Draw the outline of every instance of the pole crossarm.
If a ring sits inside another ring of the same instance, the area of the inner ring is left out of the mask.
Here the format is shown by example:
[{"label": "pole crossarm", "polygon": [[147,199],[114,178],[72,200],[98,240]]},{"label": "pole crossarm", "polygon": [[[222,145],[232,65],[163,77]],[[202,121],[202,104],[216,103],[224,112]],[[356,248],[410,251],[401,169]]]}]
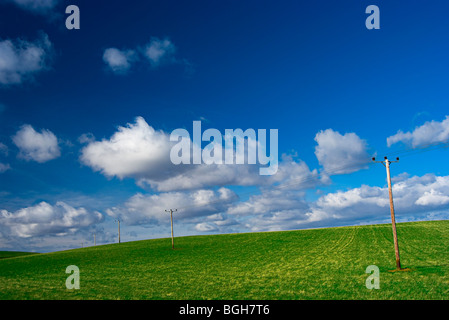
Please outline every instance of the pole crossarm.
[{"label": "pole crossarm", "polygon": [[388,160],[388,159],[385,155],[384,159],[386,160],[382,161],[376,161],[376,159],[374,156],[372,159],[373,162],[376,163],[380,163],[384,165],[385,167],[387,160],[391,165],[391,163],[395,163],[399,162],[399,157],[397,157],[395,161],[392,161]]}]

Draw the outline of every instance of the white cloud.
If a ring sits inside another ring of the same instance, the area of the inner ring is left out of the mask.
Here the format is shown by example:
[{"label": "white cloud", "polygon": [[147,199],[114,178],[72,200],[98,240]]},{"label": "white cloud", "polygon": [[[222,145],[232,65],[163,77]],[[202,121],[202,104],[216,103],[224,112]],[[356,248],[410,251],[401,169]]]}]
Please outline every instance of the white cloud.
[{"label": "white cloud", "polygon": [[60,151],[57,138],[51,131],[43,129],[40,133],[34,130],[34,128],[30,125],[24,125],[12,138],[13,142],[20,149],[19,157],[29,161],[30,159],[40,163],[43,163],[56,158],[60,156]]},{"label": "white cloud", "polygon": [[149,44],[145,47],[144,52],[145,57],[146,57],[154,68],[162,64],[166,63],[170,63],[174,62],[174,55],[176,48],[172,42],[168,38],[160,39],[152,37]]},{"label": "white cloud", "polygon": [[51,49],[52,45],[46,34],[42,34],[40,38],[33,42],[29,42],[19,39],[14,41],[8,40],[4,40],[0,42],[0,84],[6,85],[19,84],[26,80],[31,79],[33,75],[48,68],[48,61],[51,54]]},{"label": "white cloud", "polygon": [[97,212],[90,212],[83,208],[75,208],[61,201],[54,205],[44,202],[12,212],[5,210],[0,210],[0,232],[3,237],[15,237],[26,238],[34,236],[53,235],[64,235],[73,233],[77,231],[81,228],[87,227],[102,221],[103,217],[101,213]]},{"label": "white cloud", "polygon": [[[304,223],[331,219],[342,220],[353,220],[354,222],[360,219],[367,218],[372,218],[379,215],[382,212],[387,212],[385,209],[389,208],[388,190],[386,188],[374,187],[363,185],[361,187],[348,190],[349,191],[340,191],[327,194],[319,198],[315,203],[311,205],[311,210],[307,214],[308,219]],[[398,196],[395,192],[395,196],[398,197]],[[399,197],[396,201],[399,201]]]},{"label": "white cloud", "polygon": [[198,231],[203,232],[217,231],[218,230],[217,226],[216,226],[213,224],[205,222],[201,222],[203,223],[197,223],[199,224],[195,225],[195,229]]},{"label": "white cloud", "polygon": [[433,189],[429,190],[431,191],[426,191],[423,195],[416,200],[415,203],[416,204],[424,206],[435,206],[444,205],[449,203],[449,195],[447,195]]},{"label": "white cloud", "polygon": [[149,195],[137,194],[130,198],[124,205],[106,210],[107,214],[115,218],[120,217],[127,225],[152,224],[157,225],[169,221],[169,214],[164,211],[171,208],[178,209],[176,216],[177,221],[183,221],[184,223],[189,221],[194,222],[197,218],[218,213],[223,211],[238,197],[230,190],[225,188],[221,188],[216,191],[210,190],[199,190],[188,192],[172,192]]},{"label": "white cloud", "polygon": [[286,230],[298,228],[299,222],[307,218],[305,215],[310,205],[305,200],[305,195],[304,191],[292,190],[284,190],[268,189],[263,191],[260,195],[251,196],[247,201],[237,203],[229,208],[225,213],[238,220],[248,229],[252,231],[265,231]]},{"label": "white cloud", "polygon": [[251,196],[247,201],[238,203],[228,209],[227,213],[232,215],[245,216],[257,214],[268,214],[285,210],[299,209],[302,208],[307,207],[304,200],[304,191],[290,191],[271,189],[272,190],[267,189],[259,195]]},{"label": "white cloud", "polygon": [[95,141],[95,138],[93,134],[91,133],[85,133],[80,136],[79,135],[78,139],[77,139],[79,143],[83,144],[93,142]]},{"label": "white cloud", "polygon": [[292,187],[302,188],[306,185],[316,185],[318,178],[318,174],[316,170],[311,171],[303,161],[296,162],[290,157],[284,156],[276,174],[271,176],[260,176],[258,165],[238,164],[212,164],[208,165],[204,164],[197,165],[187,164],[174,165],[170,159],[170,150],[176,142],[170,141],[170,135],[162,131],[157,131],[152,127],[141,117],[137,117],[135,123],[129,123],[124,127],[120,126],[116,132],[108,139],[104,139],[100,141],[92,141],[92,134],[88,140],[82,139],[89,143],[82,149],[80,160],[86,165],[108,177],[129,178],[135,179],[138,185],[142,187],[148,185],[155,190],[165,192],[177,190],[185,190],[198,189],[216,186],[235,185],[245,186],[258,185],[270,185],[278,183],[292,183]]},{"label": "white cloud", "polygon": [[[202,189],[195,191],[188,191],[166,192],[154,195],[147,195],[137,194],[122,206],[115,208],[110,208],[107,212],[110,216],[121,217],[127,224],[151,223],[156,225],[162,222],[167,223],[167,216],[164,211],[168,208],[180,208],[177,214],[177,221],[182,221],[183,225],[201,220],[192,228],[197,231],[218,231],[222,232],[237,231],[242,227],[257,231],[266,228],[274,229],[291,228],[299,224],[288,224],[288,219],[293,217],[295,213],[302,212],[303,220],[307,218],[305,214],[308,206],[304,199],[304,190],[322,184],[316,170],[311,171],[303,161],[294,161],[291,156],[283,156],[283,160],[280,164],[278,172],[275,176],[260,176],[257,169],[249,170],[250,166],[246,165],[203,165],[189,166],[195,168],[167,179],[163,179],[157,185],[159,189],[178,189],[187,190],[215,186],[222,184],[249,185],[254,185],[262,189],[262,195],[252,196],[248,201],[237,203],[238,197],[229,189],[222,187],[217,191]],[[246,222],[239,222],[237,217],[250,220]]]},{"label": "white cloud", "polygon": [[[389,223],[390,217],[388,187],[381,187],[362,185],[361,187],[348,190],[329,193],[312,202],[306,200],[304,191],[267,189],[259,195],[251,196],[248,200],[236,203],[230,206],[225,213],[235,219],[251,231],[269,231],[321,227],[378,223]],[[449,219],[449,176],[437,176],[433,174],[428,174],[421,177],[403,178],[393,186],[393,194],[397,221],[422,220],[439,218],[444,219]]]},{"label": "white cloud", "polygon": [[146,178],[151,179],[162,179],[176,172],[178,168],[170,162],[170,149],[172,144],[169,139],[168,135],[162,131],[157,131],[153,128],[141,117],[137,117],[135,123],[128,123],[125,127],[119,126],[117,131],[112,135],[110,139],[104,139],[100,141],[90,141],[81,151],[81,161],[86,165],[103,174],[108,177],[117,177],[121,179],[129,177],[139,180]]},{"label": "white cloud", "polygon": [[315,140],[318,144],[315,149],[315,154],[319,162],[323,167],[324,171],[329,174],[344,174],[354,172],[360,170],[369,160],[369,156],[367,152],[367,145],[366,141],[361,139],[354,133],[347,133],[343,135],[330,129],[316,133]]},{"label": "white cloud", "polygon": [[[387,187],[373,187],[364,185],[347,191],[341,191],[325,195],[319,198],[311,207],[312,208],[308,213],[311,222],[314,219],[322,220],[331,218],[337,221],[351,222],[362,221],[388,221],[389,217],[389,196]],[[396,217],[403,220],[413,216],[417,217],[420,216],[425,217],[435,211],[449,209],[449,176],[437,176],[433,174],[428,174],[421,177],[416,176],[401,180],[393,185],[393,194]],[[324,212],[327,216],[322,216]]]},{"label": "white cloud", "polygon": [[291,189],[301,190],[309,188],[313,188],[321,184],[328,184],[329,182],[328,177],[324,175],[320,175],[316,169],[311,170],[305,162],[290,155],[283,154],[276,174],[269,177],[266,184],[270,187],[272,185],[282,185],[283,190],[293,190]]},{"label": "white cloud", "polygon": [[176,47],[170,39],[166,38],[160,39],[156,37],[151,37],[150,41],[148,44],[129,50],[122,50],[115,48],[109,48],[104,51],[103,56],[103,60],[106,64],[114,73],[121,74],[127,73],[131,68],[133,64],[142,61],[148,61],[152,68],[156,68],[164,65],[175,64],[184,65],[186,74],[193,74],[193,65],[185,59],[178,59],[175,57]]},{"label": "white cloud", "polygon": [[440,122],[436,121],[430,121],[425,123],[421,126],[415,128],[414,132],[402,132],[400,129],[397,134],[394,135],[387,138],[387,144],[389,148],[392,145],[397,143],[402,142],[409,146],[414,148],[436,143],[445,142],[449,141],[449,115],[444,120]]},{"label": "white cloud", "polygon": [[124,50],[124,51],[114,48],[109,48],[104,51],[103,60],[106,64],[114,73],[119,74],[123,74],[127,72],[131,68],[131,64],[136,60],[136,55],[135,51],[131,50]]}]

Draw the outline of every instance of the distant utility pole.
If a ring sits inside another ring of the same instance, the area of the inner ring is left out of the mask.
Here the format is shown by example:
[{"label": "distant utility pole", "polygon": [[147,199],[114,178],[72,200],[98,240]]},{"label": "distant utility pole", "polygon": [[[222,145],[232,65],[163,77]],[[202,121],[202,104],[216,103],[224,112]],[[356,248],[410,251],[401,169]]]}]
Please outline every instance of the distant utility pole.
[{"label": "distant utility pole", "polygon": [[170,210],[165,210],[166,212],[170,212],[171,222],[171,231],[172,245],[172,249],[174,249],[174,244],[173,227],[173,212],[175,212],[178,210],[176,209],[168,209]]},{"label": "distant utility pole", "polygon": [[96,233],[94,233],[94,246],[96,246]]},{"label": "distant utility pole", "polygon": [[383,161],[375,161],[375,159],[373,156],[372,160],[377,163],[381,163],[386,167],[387,177],[388,186],[389,192],[390,208],[392,223],[393,234],[395,251],[396,259],[396,266],[397,270],[401,270],[401,265],[400,261],[399,248],[396,227],[395,216],[393,200],[392,188],[390,172],[390,164],[393,163],[399,162],[399,158],[396,158],[396,161],[389,161],[387,157],[385,156]]},{"label": "distant utility pole", "polygon": [[118,222],[118,243],[122,242],[120,240],[120,221],[121,220],[117,219],[114,221]]}]

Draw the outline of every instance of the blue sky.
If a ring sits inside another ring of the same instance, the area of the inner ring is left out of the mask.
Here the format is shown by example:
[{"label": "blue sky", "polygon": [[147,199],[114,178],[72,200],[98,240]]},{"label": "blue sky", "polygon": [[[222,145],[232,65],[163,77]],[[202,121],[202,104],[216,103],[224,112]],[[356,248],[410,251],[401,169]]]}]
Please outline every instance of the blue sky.
[{"label": "blue sky", "polygon": [[[93,244],[93,234],[97,234],[97,244],[117,242],[116,219],[121,219],[122,241],[170,236],[169,217],[163,209],[179,208],[175,220],[175,235],[281,230],[388,222],[390,218],[384,166],[369,164],[370,156],[401,156],[400,163],[392,165],[397,221],[407,221],[449,218],[449,172],[447,164],[448,148],[439,148],[449,139],[448,84],[448,6],[445,2],[355,1],[193,1],[77,1],[45,0],[38,2],[22,0],[0,1],[0,250],[54,251]],[[279,171],[271,177],[261,177],[252,165],[194,165],[174,167],[167,156],[170,145],[168,138],[173,129],[184,128],[191,132],[193,121],[201,120],[203,129],[277,129],[279,133]],[[374,3],[380,8],[380,30],[369,30],[365,27],[366,7]],[[80,8],[80,30],[67,30],[65,8],[72,3]]]}]

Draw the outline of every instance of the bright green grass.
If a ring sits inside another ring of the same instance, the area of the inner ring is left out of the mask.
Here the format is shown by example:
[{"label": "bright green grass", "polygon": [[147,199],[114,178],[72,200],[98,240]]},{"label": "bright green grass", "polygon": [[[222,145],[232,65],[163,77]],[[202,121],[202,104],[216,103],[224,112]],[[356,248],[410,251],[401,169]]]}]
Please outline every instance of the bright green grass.
[{"label": "bright green grass", "polygon": [[[276,232],[196,236],[175,238],[175,250],[171,250],[171,239],[148,240],[100,246],[0,260],[0,299],[242,299],[438,299],[449,299],[449,221],[432,221],[428,222],[402,223],[397,225],[402,265],[412,270],[407,272],[390,272],[396,268],[391,225],[379,225]],[[65,271],[68,265],[77,265],[80,270],[80,290],[66,290],[65,282],[68,275]],[[364,284],[368,276],[365,272],[368,265],[377,265],[380,270],[380,289],[368,290]]]}]

